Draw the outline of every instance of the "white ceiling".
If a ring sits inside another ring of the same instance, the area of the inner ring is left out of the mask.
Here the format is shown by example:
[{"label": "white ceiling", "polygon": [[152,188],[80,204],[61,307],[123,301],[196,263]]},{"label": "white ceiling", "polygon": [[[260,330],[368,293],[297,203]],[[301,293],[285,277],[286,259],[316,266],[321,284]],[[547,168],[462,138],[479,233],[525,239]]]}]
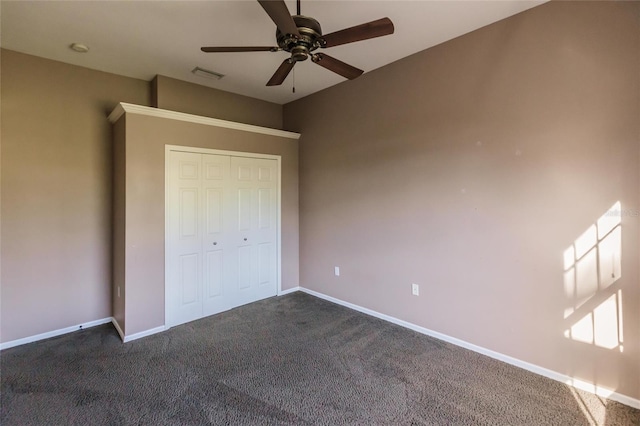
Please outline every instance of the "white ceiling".
[{"label": "white ceiling", "polygon": [[[157,74],[283,104],[344,81],[342,77],[314,64],[309,60],[298,64],[281,87],[265,87],[266,83],[287,55],[283,52],[219,53],[202,53],[200,46],[275,46],[275,25],[255,0],[212,1],[13,1],[2,0],[0,4],[1,32],[0,44],[4,48],[72,64],[150,81]],[[325,34],[388,16],[394,23],[396,32],[392,35],[328,49],[325,52],[367,72],[412,54],[541,4],[544,0],[399,1],[336,0],[302,0],[302,14],[313,17],[319,21]],[[197,66],[222,73],[226,76],[218,81],[195,76],[190,71]],[[75,41],[90,46],[89,53],[76,53],[67,47]],[[290,12],[295,13],[295,1],[287,1]],[[296,93],[292,93],[292,81],[294,74]]]}]

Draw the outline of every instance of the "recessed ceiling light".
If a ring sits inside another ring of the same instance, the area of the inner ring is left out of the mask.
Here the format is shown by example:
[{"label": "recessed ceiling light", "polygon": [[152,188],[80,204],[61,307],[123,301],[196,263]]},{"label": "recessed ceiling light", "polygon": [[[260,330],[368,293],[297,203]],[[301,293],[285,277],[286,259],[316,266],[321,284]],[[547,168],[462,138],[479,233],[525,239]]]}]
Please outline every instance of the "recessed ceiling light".
[{"label": "recessed ceiling light", "polygon": [[219,80],[223,78],[224,76],[223,74],[208,70],[204,69],[200,67],[195,67],[192,71],[194,74],[202,77]]},{"label": "recessed ceiling light", "polygon": [[69,47],[73,50],[80,53],[85,53],[89,51],[89,47],[84,44],[80,43],[72,43]]}]

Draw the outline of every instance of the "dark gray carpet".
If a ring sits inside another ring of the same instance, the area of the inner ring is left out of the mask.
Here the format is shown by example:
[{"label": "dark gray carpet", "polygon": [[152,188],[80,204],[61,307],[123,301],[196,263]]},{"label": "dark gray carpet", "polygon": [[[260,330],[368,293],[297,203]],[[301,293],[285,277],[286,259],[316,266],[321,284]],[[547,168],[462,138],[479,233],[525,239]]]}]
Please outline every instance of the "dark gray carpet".
[{"label": "dark gray carpet", "polygon": [[575,390],[564,385],[492,359],[301,293],[277,298],[271,298],[123,345],[111,324],[1,351],[1,425],[274,425],[279,424],[366,425],[640,425],[640,411]]}]

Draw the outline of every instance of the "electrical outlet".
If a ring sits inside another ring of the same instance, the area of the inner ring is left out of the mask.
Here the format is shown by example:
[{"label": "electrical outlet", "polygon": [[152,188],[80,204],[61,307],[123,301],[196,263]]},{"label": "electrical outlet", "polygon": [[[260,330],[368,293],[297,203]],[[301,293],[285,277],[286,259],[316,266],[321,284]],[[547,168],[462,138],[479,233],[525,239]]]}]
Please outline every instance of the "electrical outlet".
[{"label": "electrical outlet", "polygon": [[414,283],[413,285],[412,283],[412,295],[417,296],[419,296],[419,285]]},{"label": "electrical outlet", "polygon": [[117,297],[120,298],[120,286],[118,286],[117,289]]},{"label": "electrical outlet", "polygon": [[335,276],[340,276],[340,269],[337,265],[334,269]]}]

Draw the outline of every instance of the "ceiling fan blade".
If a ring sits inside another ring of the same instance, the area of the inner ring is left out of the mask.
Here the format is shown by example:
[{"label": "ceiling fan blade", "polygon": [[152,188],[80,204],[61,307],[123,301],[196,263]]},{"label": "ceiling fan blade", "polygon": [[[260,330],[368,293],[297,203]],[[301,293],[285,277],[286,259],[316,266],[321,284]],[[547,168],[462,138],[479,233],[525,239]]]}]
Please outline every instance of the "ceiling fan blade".
[{"label": "ceiling fan blade", "polygon": [[330,56],[322,53],[312,55],[312,61],[317,64],[348,79],[354,79],[360,76],[364,71],[354,67]]},{"label": "ceiling fan blade", "polygon": [[322,47],[326,48],[378,37],[393,34],[394,30],[394,26],[391,20],[387,17],[367,23],[345,29],[325,35],[321,38],[324,40]]},{"label": "ceiling fan blade", "polygon": [[258,0],[258,1],[265,11],[283,34],[291,34],[299,37],[300,34],[296,25],[284,1],[285,0]]},{"label": "ceiling fan blade", "polygon": [[277,47],[259,46],[255,46],[251,47],[201,47],[201,51],[209,53],[216,52],[247,52],[264,51],[268,51],[275,52],[281,49]]},{"label": "ceiling fan blade", "polygon": [[295,65],[295,61],[294,61],[289,58],[282,63],[268,82],[265,86],[272,86],[281,85],[284,81]]}]

